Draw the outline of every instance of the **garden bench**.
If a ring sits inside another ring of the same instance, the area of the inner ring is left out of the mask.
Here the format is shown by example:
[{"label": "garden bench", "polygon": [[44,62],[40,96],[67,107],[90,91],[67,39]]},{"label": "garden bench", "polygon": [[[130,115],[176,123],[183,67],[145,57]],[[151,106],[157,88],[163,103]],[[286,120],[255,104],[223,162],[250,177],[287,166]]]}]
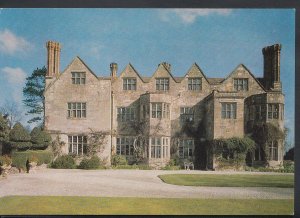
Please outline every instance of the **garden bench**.
[{"label": "garden bench", "polygon": [[194,166],[193,162],[184,162],[184,166],[185,170],[190,170],[191,167],[193,171],[194,170]]}]

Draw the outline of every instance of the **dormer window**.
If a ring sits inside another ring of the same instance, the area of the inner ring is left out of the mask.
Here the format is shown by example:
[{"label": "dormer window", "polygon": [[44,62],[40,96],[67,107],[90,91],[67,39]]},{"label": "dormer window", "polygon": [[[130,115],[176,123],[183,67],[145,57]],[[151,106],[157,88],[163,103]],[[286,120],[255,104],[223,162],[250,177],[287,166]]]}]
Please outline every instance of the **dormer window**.
[{"label": "dormer window", "polygon": [[123,90],[136,90],[136,78],[123,78]]},{"label": "dormer window", "polygon": [[169,78],[156,78],[156,90],[162,91],[166,91],[169,90]]},{"label": "dormer window", "polygon": [[72,72],[72,84],[85,84],[86,82],[86,73],[84,72]]},{"label": "dormer window", "polygon": [[246,78],[235,78],[234,81],[234,90],[237,91],[248,91],[248,79]]},{"label": "dormer window", "polygon": [[202,90],[202,79],[200,78],[188,78],[188,90],[197,91]]}]

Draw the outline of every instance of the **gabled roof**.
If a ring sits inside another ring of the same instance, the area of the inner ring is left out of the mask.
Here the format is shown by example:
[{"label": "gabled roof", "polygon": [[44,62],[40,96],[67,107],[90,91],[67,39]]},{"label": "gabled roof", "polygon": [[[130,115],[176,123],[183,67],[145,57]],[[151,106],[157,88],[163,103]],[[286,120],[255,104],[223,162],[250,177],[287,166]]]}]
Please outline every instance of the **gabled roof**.
[{"label": "gabled roof", "polygon": [[207,78],[207,79],[209,83],[209,84],[213,85],[217,85],[223,82],[224,80],[224,78]]},{"label": "gabled roof", "polygon": [[143,78],[143,76],[142,78],[136,69],[135,69],[131,63],[128,63],[124,69],[121,73],[119,77],[123,76],[122,75],[125,71],[127,67],[131,68],[138,77],[144,82],[145,82]]},{"label": "gabled roof", "polygon": [[79,60],[91,73],[91,74],[95,76],[95,78],[99,80],[98,76],[91,70],[79,56],[76,56],[67,66],[52,82],[45,88],[44,92],[45,92],[58,80],[61,76],[62,75],[67,71],[69,67],[71,67],[73,63],[77,60]]},{"label": "gabled roof", "polygon": [[196,67],[205,79],[207,82],[208,84],[209,82],[207,78],[200,67],[199,66],[196,62],[194,62],[187,72],[184,77],[186,77],[189,73],[191,70],[192,69],[195,67]]},{"label": "gabled roof", "polygon": [[164,64],[160,63],[158,66],[158,67],[151,77],[150,80],[153,78],[157,71],[160,66],[162,66],[168,73],[174,81],[178,83],[175,79],[170,71],[166,68]]},{"label": "gabled roof", "polygon": [[240,64],[222,81],[222,83],[227,80],[227,79],[231,77],[232,74],[236,72],[236,70],[240,67],[244,68],[249,74],[257,83],[265,92],[265,89],[262,85],[258,80],[251,72],[244,64]]},{"label": "gabled roof", "polygon": [[141,77],[144,82],[146,83],[150,82],[151,78],[152,77]]},{"label": "gabled roof", "polygon": [[[76,59],[76,58],[80,60],[85,67],[98,79],[98,77],[87,65],[79,56],[76,56],[73,60],[69,66],[68,64],[68,68]],[[65,72],[67,68],[62,72],[64,73]]]}]

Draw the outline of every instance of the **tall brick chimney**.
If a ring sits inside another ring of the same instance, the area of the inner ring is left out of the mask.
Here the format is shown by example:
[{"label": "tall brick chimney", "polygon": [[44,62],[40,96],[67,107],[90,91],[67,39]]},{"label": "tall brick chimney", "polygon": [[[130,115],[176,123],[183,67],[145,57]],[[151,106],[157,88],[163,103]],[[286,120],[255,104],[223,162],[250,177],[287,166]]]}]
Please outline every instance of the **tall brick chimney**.
[{"label": "tall brick chimney", "polygon": [[60,44],[57,42],[49,41],[46,43],[47,51],[47,77],[51,77],[58,76],[60,72],[59,70],[60,66],[60,49],[61,51]]},{"label": "tall brick chimney", "polygon": [[111,73],[111,77],[117,77],[117,73],[118,67],[117,63],[111,63],[110,66]]},{"label": "tall brick chimney", "polygon": [[263,48],[262,51],[264,58],[264,75],[265,85],[266,89],[271,90],[269,89],[277,90],[281,90],[280,73],[280,58],[281,44],[273,44],[275,45],[268,46]]}]

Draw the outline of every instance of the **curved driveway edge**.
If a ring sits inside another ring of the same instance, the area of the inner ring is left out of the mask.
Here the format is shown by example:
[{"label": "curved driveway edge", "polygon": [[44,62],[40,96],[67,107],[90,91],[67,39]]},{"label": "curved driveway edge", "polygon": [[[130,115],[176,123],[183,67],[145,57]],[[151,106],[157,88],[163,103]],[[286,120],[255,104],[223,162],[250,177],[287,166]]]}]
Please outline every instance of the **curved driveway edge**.
[{"label": "curved driveway edge", "polygon": [[53,169],[42,169],[29,174],[17,174],[9,175],[7,179],[0,180],[0,197],[13,195],[48,196],[89,196],[112,197],[134,197],[169,198],[224,198],[247,199],[251,198],[256,199],[294,199],[294,188],[289,188],[253,187],[204,187],[182,186],[167,184],[161,181],[157,176],[164,174],[257,174],[274,174],[279,175],[278,173],[242,172],[225,172],[203,171],[187,171],[183,170],[177,171],[151,170],[75,170]]}]

